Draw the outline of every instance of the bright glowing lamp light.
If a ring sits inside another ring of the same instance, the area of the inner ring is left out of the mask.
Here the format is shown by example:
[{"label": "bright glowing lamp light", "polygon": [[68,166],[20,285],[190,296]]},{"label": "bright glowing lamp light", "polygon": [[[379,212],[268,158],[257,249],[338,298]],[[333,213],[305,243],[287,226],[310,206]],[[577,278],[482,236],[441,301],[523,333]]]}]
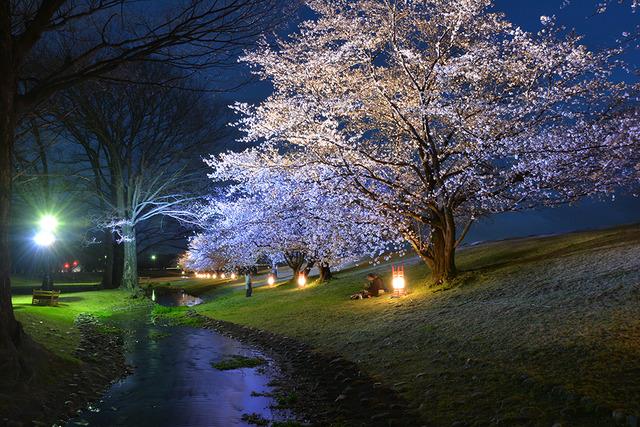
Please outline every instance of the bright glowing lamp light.
[{"label": "bright glowing lamp light", "polygon": [[305,273],[300,273],[298,277],[297,282],[299,287],[304,287],[306,284],[306,276],[303,274]]},{"label": "bright glowing lamp light", "polygon": [[392,288],[393,286],[395,296],[401,296],[405,294],[405,286],[404,269],[404,265],[398,266],[392,266]]},{"label": "bright glowing lamp light", "polygon": [[394,289],[401,290],[405,288],[405,281],[404,277],[394,277],[392,281],[392,285]]},{"label": "bright glowing lamp light", "polygon": [[220,277],[223,279],[227,278],[226,277],[225,273],[221,273]]},{"label": "bright glowing lamp light", "polygon": [[235,280],[237,277],[235,273],[232,273],[231,275],[231,279]]},{"label": "bright glowing lamp light", "polygon": [[55,235],[50,231],[46,231],[44,230],[39,232],[34,236],[34,240],[36,244],[43,247],[47,247],[51,245],[55,242]]},{"label": "bright glowing lamp light", "polygon": [[212,277],[214,278],[212,279],[217,279],[218,276],[217,273],[214,273]]},{"label": "bright glowing lamp light", "polygon": [[275,282],[275,279],[273,275],[269,275],[267,281],[270,286],[273,286]]},{"label": "bright glowing lamp light", "polygon": [[40,219],[39,223],[40,229],[44,231],[48,231],[52,232],[56,230],[58,226],[58,219],[51,215],[45,215]]}]

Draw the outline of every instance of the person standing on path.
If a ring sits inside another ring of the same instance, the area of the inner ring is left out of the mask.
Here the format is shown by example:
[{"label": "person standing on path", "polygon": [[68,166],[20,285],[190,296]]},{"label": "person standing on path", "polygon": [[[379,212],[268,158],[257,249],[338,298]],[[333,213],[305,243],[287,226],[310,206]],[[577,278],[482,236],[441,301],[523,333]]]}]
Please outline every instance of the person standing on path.
[{"label": "person standing on path", "polygon": [[245,281],[246,297],[251,297],[252,295],[252,287],[251,272],[249,268],[248,267],[245,271]]}]

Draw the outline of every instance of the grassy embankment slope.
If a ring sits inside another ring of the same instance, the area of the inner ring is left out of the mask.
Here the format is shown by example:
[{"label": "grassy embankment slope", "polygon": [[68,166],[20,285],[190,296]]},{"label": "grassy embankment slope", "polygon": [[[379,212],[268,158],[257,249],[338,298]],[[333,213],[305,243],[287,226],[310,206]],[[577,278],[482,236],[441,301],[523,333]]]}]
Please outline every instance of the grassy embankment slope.
[{"label": "grassy embankment slope", "polygon": [[640,225],[608,230],[497,242],[464,249],[459,252],[458,265],[464,271],[462,283],[451,289],[430,289],[425,286],[429,271],[418,261],[405,265],[410,294],[402,299],[381,298],[351,301],[347,296],[362,287],[366,271],[376,271],[390,281],[389,264],[340,272],[330,284],[312,285],[300,290],[288,285],[272,288],[258,288],[250,300],[238,292],[222,294],[196,308],[201,314],[283,334],[310,343],[321,351],[337,353],[360,364],[366,371],[400,390],[420,411],[426,419],[437,425],[449,425],[456,420],[468,423],[547,424],[562,420],[567,425],[602,425],[603,420],[611,421],[611,409],[619,409],[627,414],[640,414],[640,241]]},{"label": "grassy embankment slope", "polygon": [[122,290],[103,290],[72,293],[63,292],[60,297],[58,307],[42,306],[31,306],[31,295],[17,295],[12,298],[15,313],[17,318],[22,324],[25,330],[33,339],[42,344],[55,354],[71,361],[78,361],[72,354],[80,342],[80,333],[74,325],[74,320],[79,313],[87,313],[103,320],[108,318],[119,312],[127,311],[142,304],[149,304],[148,300],[142,299],[132,300],[130,292]]}]

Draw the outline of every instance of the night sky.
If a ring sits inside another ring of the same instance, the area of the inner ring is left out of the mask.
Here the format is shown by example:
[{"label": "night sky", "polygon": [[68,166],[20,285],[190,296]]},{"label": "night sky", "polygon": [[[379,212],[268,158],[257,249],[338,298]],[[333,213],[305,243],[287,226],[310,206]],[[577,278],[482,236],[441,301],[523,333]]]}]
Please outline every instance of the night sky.
[{"label": "night sky", "polygon": [[[632,223],[640,221],[640,199],[628,195],[620,194],[605,200],[584,200],[574,206],[567,206],[551,209],[542,209],[534,211],[502,214],[481,220],[469,232],[466,242],[471,243],[476,241],[502,239],[510,237],[556,233],[594,228],[600,228],[618,224]],[[597,15],[596,6],[601,0],[495,0],[495,9],[504,12],[510,21],[528,31],[535,32],[541,29],[540,16],[556,16],[557,23],[584,36],[583,43],[593,50],[597,50],[615,46],[616,40],[621,38],[624,31],[632,32],[640,22],[640,11],[633,13],[628,3],[620,5],[615,0],[606,13]],[[263,82],[254,82],[246,85],[241,89],[224,97],[227,102],[237,101],[255,103],[269,95],[270,85]],[[250,72],[240,63],[228,76],[230,83],[248,78]],[[233,141],[233,131],[229,138],[220,145],[221,150],[229,148],[238,150],[244,148],[241,144]],[[625,60],[636,68],[640,65],[640,49],[625,56]],[[635,81],[635,75],[619,73],[614,78],[629,81]],[[312,16],[303,9],[298,19],[308,19]],[[290,22],[289,31],[294,30],[296,22]]]}]

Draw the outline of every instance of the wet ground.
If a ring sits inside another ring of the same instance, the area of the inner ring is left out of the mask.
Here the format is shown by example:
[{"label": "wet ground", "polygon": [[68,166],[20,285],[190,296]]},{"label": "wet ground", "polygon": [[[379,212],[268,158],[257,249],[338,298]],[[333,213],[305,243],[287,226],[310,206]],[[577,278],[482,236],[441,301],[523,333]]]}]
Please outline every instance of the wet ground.
[{"label": "wet ground", "polygon": [[68,422],[68,426],[86,425],[95,426],[246,426],[251,425],[242,420],[243,414],[258,414],[267,420],[286,419],[286,414],[269,408],[275,404],[272,398],[254,394],[270,393],[268,370],[259,368],[245,368],[223,371],[213,368],[211,364],[232,355],[261,356],[255,350],[237,341],[207,329],[161,326],[134,319],[141,317],[129,315],[129,319],[120,319],[119,323],[127,332],[125,339],[127,362],[135,368],[133,374],[114,384],[100,401]]}]

